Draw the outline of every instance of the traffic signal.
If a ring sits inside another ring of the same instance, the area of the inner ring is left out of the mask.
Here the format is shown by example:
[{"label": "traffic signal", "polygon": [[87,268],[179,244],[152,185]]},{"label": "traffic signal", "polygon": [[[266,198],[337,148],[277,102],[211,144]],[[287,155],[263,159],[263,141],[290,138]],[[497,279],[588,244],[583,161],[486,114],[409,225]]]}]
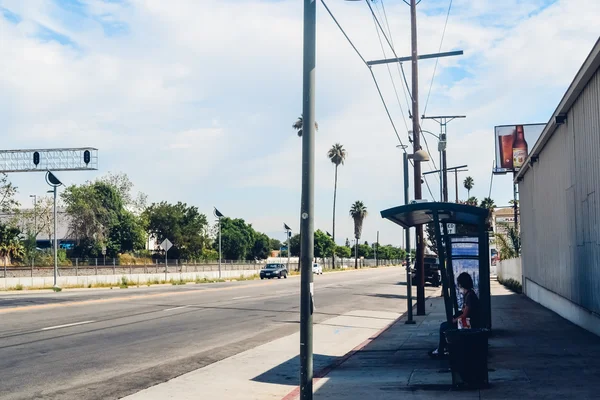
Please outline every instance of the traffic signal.
[{"label": "traffic signal", "polygon": [[40,155],[37,151],[33,153],[33,162],[35,166],[39,165],[40,161]]},{"label": "traffic signal", "polygon": [[89,150],[85,150],[83,154],[84,163],[86,164],[86,165],[90,163],[91,159],[91,155]]}]

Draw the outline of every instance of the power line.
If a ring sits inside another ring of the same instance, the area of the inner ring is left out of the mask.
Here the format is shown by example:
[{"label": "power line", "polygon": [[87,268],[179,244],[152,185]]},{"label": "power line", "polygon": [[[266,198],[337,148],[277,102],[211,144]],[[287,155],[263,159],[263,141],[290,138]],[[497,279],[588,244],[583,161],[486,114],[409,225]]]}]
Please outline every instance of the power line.
[{"label": "power line", "polygon": [[[435,77],[439,61],[439,58],[436,58],[434,69],[428,93],[423,112],[423,115],[426,115],[426,112],[430,98],[431,93]],[[446,18],[443,30],[439,48],[438,53],[441,52],[445,35],[450,14],[452,8],[453,0],[450,0]]]},{"label": "power line", "polygon": [[[408,98],[407,93],[407,89],[409,93],[410,91],[406,77],[406,75],[404,72],[403,63],[399,61],[396,65],[399,75],[403,78],[404,83],[402,86],[404,95],[408,111],[410,117],[411,114],[411,104]],[[387,13],[384,5],[384,1],[381,0],[381,4],[385,21],[390,39],[390,41],[394,46],[393,37],[391,31],[390,25],[387,17]],[[377,11],[379,9],[376,2]]]},{"label": "power line", "polygon": [[[407,132],[409,129],[408,124],[404,113],[398,93],[389,65],[390,64],[386,64],[386,65],[392,84],[399,107],[402,114],[403,119]],[[386,58],[386,54],[377,25],[374,17],[375,28],[380,44],[384,57],[385,58]]]},{"label": "power line", "polygon": [[[329,8],[326,4],[324,0],[321,0],[321,2],[330,16],[333,20],[344,36],[359,57],[368,68],[377,90],[380,98],[385,109],[386,113],[394,131],[397,138],[404,152],[408,154],[404,145],[399,135],[388,108],[376,78],[371,68],[351,40],[339,23]],[[429,192],[433,199],[434,197],[428,185],[426,177],[422,176],[425,182]],[[410,163],[414,168],[414,161],[409,159]]]},{"label": "power line", "polygon": [[[384,30],[376,16],[372,7],[369,0],[365,0],[373,16],[383,35],[391,49],[394,56],[397,60],[399,58],[395,51],[394,47],[392,43],[386,34]],[[403,68],[402,67],[402,71],[404,78],[411,100],[413,100],[412,94],[410,93],[410,89],[408,89],[408,85],[406,81],[406,77],[405,77]]]},{"label": "power line", "polygon": [[[379,27],[392,51],[395,57],[398,58],[394,48],[393,40],[389,23],[382,0],[382,6],[385,18],[384,19],[388,29],[389,39],[386,33],[376,16],[374,11],[370,4],[369,0],[365,0],[370,10],[374,20],[376,24],[376,30],[383,53],[385,59],[386,56],[382,41],[381,40],[381,36],[377,27]],[[428,143],[426,138],[424,138],[425,143],[427,152],[434,167],[434,169],[438,169],[434,159],[429,148]],[[399,102],[398,96],[393,78],[392,77],[391,72],[389,68],[389,64],[386,64],[398,101]],[[401,69],[402,72],[398,71],[404,79],[404,83],[410,94],[410,89],[408,89],[408,84],[406,80],[406,76],[402,67]],[[405,124],[408,132],[409,129],[405,119]],[[410,104],[408,108],[410,116]],[[379,14],[379,10],[376,5],[376,7]],[[404,118],[404,114],[402,111],[402,113]],[[400,106],[401,110],[403,108]],[[395,64],[398,66],[398,63]],[[399,64],[402,66],[402,63]],[[412,94],[411,97],[412,100]]]},{"label": "power line", "polygon": [[373,72],[371,67],[369,66],[364,58],[353,43],[339,23],[329,8],[326,4],[324,0],[320,0],[326,10],[338,27],[359,57],[368,68],[374,82],[379,95],[391,124],[400,144],[403,145],[403,143],[399,135],[390,113],[387,105],[383,96],[376,78]]}]

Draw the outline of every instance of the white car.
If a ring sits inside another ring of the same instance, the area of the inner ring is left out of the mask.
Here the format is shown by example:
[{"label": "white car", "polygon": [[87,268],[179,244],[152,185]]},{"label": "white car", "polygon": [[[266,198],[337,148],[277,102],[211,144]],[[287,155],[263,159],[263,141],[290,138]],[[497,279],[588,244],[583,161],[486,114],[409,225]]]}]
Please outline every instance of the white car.
[{"label": "white car", "polygon": [[313,273],[314,274],[318,274],[322,275],[323,273],[323,269],[321,265],[317,263],[313,263],[312,269]]}]

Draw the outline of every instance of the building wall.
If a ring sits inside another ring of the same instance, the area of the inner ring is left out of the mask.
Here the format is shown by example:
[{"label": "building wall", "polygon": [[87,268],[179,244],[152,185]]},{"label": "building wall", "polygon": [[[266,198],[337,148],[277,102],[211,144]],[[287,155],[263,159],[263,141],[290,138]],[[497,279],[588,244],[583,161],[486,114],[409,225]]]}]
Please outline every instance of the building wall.
[{"label": "building wall", "polygon": [[504,281],[513,280],[518,282],[522,284],[522,269],[521,258],[512,258],[514,259],[503,260],[498,262],[497,269],[497,276],[498,280],[502,282]]},{"label": "building wall", "polygon": [[585,310],[600,314],[600,73],[598,69],[568,113],[566,122],[557,129],[539,155],[539,159],[524,175],[519,185],[520,190],[523,276],[534,283],[577,304]]}]

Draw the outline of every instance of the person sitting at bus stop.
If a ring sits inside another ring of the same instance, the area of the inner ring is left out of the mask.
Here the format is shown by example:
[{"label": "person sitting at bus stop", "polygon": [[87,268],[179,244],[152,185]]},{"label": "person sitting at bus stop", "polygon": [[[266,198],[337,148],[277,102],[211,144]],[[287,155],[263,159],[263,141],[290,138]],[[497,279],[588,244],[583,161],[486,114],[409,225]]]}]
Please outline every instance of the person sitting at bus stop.
[{"label": "person sitting at bus stop", "polygon": [[470,321],[470,328],[480,328],[480,311],[479,300],[473,289],[473,282],[472,277],[466,272],[462,272],[457,279],[457,284],[460,291],[463,296],[463,308],[461,312],[453,318],[452,323],[445,321],[440,325],[440,335],[438,348],[428,353],[433,358],[438,358],[447,354],[445,336],[445,332],[451,329],[456,328],[459,320],[466,321],[468,317]]}]

